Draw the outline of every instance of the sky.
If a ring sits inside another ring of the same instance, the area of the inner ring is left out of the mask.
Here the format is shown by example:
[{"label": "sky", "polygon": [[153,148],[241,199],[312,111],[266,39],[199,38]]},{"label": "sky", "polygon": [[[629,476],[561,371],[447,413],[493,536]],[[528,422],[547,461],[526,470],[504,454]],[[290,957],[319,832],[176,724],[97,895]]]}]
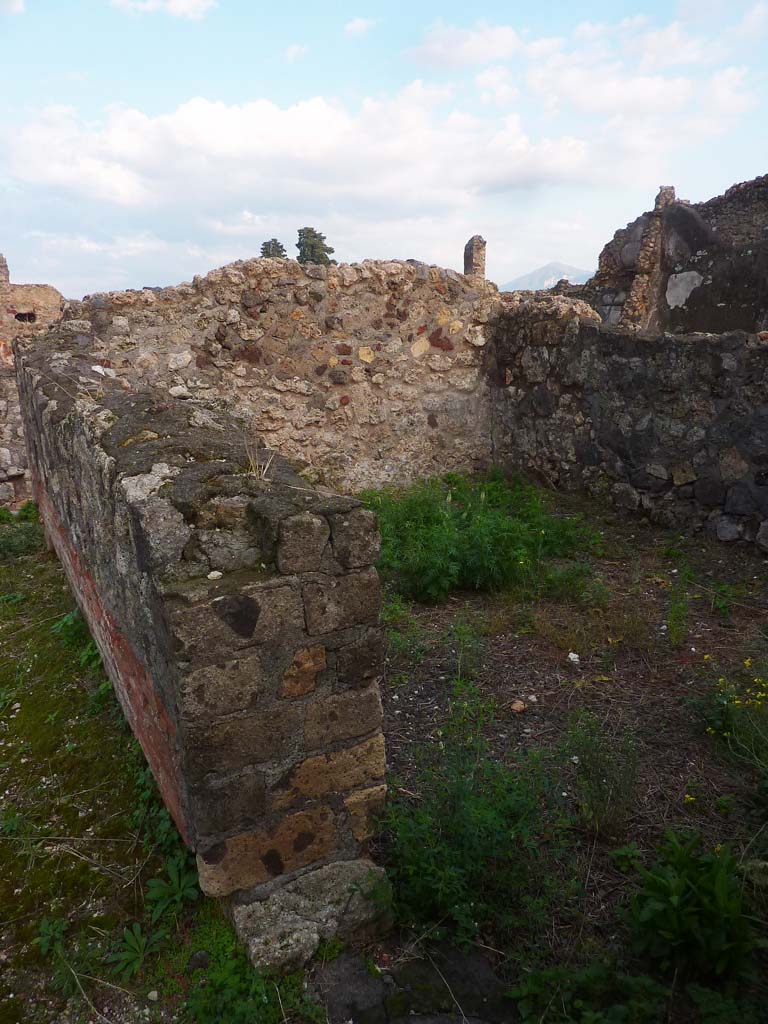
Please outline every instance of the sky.
[{"label": "sky", "polygon": [[277,236],[293,256],[298,228],[310,224],[325,233],[339,260],[413,258],[461,269],[464,242],[478,232],[488,240],[488,276],[501,283],[555,259],[590,271],[612,233],[650,207],[660,184],[674,184],[680,197],[699,202],[768,170],[768,0],[686,0],[632,4],[594,0],[521,3],[500,0],[264,3],[254,0],[0,0],[0,243],[16,283],[54,283],[68,298],[103,290],[177,283],[231,261],[258,255],[262,241]]}]

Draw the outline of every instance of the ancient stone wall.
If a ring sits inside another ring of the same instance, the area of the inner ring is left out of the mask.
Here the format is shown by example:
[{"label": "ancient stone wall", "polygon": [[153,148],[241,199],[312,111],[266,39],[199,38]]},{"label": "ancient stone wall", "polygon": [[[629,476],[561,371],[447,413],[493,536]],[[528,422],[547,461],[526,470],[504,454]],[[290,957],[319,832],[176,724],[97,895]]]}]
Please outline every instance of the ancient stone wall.
[{"label": "ancient stone wall", "polygon": [[[145,388],[105,365],[92,323],[70,320],[44,338],[17,343],[17,366],[37,499],[48,531],[93,634],[124,709],[183,837],[196,852],[203,891],[229,900],[234,920],[257,962],[282,967],[305,961],[323,937],[360,931],[375,915],[365,896],[366,880],[377,872],[364,855],[372,815],[383,801],[385,760],[378,686],[384,652],[379,624],[378,535],[375,517],[355,500],[312,489],[279,455],[244,443],[242,426],[228,412]],[[276,887],[291,891],[292,919],[277,918],[270,900]]]},{"label": "ancient stone wall", "polygon": [[69,306],[67,318],[88,320],[95,329],[94,353],[111,372],[128,377],[167,400],[211,402],[244,418],[244,440],[265,445],[313,467],[316,478],[345,491],[442,472],[448,467],[473,471],[489,464],[488,391],[482,369],[487,324],[498,301],[497,288],[484,280],[413,262],[366,262],[358,266],[302,266],[293,261],[261,259],[232,264],[178,288],[96,295]]},{"label": "ancient stone wall", "polygon": [[655,521],[684,528],[707,526],[719,539],[755,541],[768,552],[768,338],[736,331],[720,335],[644,335],[602,326],[596,313],[582,301],[541,295],[535,299],[513,298],[500,316],[494,346],[493,440],[495,457],[501,464],[530,472],[551,485],[578,488],[605,495],[622,508],[645,511]]},{"label": "ancient stone wall", "polygon": [[737,250],[743,249],[768,240],[768,174],[755,179],[734,185],[722,195],[696,205],[694,208],[722,242]]},{"label": "ancient stone wall", "polygon": [[8,264],[0,253],[0,505],[17,506],[30,496],[30,484],[27,469],[27,457],[13,363],[12,341],[17,335],[27,336],[56,322],[61,314],[63,299],[59,292],[47,285],[17,285],[11,283]]},{"label": "ancient stone wall", "polygon": [[730,188],[725,195],[696,206],[676,199],[673,188],[662,187],[653,212],[645,213],[615,235],[600,254],[598,273],[584,287],[580,295],[593,305],[606,323],[648,333],[670,330],[676,333],[704,332],[717,333],[734,330],[759,331],[768,329],[768,176]]}]

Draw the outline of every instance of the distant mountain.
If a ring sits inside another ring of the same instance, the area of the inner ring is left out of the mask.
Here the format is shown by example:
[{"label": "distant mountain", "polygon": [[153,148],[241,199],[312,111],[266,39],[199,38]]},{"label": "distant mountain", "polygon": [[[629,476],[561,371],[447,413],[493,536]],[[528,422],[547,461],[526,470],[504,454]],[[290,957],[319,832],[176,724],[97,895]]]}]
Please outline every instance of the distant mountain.
[{"label": "distant mountain", "polygon": [[500,291],[533,290],[538,290],[550,288],[563,278],[567,278],[571,284],[583,284],[593,276],[593,272],[587,271],[559,262],[551,262],[541,267],[500,286]]}]

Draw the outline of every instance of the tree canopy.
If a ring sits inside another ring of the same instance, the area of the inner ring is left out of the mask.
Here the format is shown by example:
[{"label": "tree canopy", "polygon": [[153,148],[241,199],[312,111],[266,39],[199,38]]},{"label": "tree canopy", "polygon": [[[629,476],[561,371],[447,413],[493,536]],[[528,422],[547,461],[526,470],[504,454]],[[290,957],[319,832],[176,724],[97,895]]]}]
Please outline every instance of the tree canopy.
[{"label": "tree canopy", "polygon": [[288,254],[283,244],[276,237],[262,243],[261,250],[261,258],[277,258],[286,259]]},{"label": "tree canopy", "polygon": [[309,263],[329,265],[336,262],[329,257],[336,251],[326,244],[326,236],[312,227],[299,228],[297,247],[299,253],[297,258],[299,263],[305,264]]}]

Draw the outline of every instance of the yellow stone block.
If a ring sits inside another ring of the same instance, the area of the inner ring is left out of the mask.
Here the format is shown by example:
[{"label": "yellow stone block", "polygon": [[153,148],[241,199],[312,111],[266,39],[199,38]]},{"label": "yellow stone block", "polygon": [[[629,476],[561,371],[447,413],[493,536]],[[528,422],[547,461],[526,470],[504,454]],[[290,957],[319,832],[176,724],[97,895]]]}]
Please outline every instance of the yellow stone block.
[{"label": "yellow stone block", "polygon": [[370,363],[374,361],[375,357],[374,351],[369,347],[365,346],[358,349],[358,358],[365,363]]}]

